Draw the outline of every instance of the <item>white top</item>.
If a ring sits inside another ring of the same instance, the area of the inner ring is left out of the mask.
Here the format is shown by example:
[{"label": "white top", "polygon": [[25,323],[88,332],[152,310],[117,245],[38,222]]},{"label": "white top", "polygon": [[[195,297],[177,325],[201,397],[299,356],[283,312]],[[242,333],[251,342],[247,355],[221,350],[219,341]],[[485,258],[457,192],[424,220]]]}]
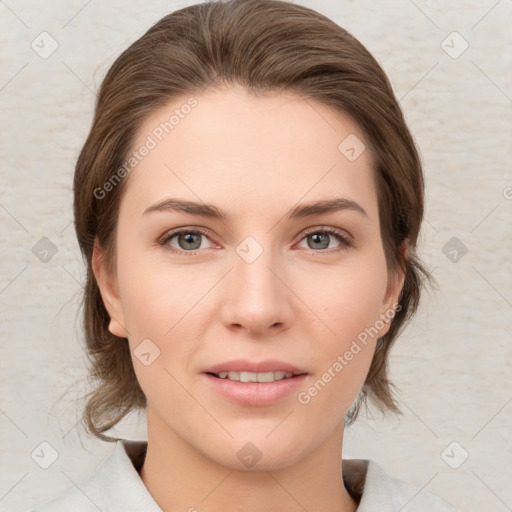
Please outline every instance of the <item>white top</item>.
[{"label": "white top", "polygon": [[[120,440],[116,442],[114,451],[100,463],[92,475],[56,498],[31,512],[128,512],[162,512],[145,486],[138,472],[142,466],[146,453],[147,441]],[[410,483],[391,477],[374,461],[362,459],[344,459],[342,463],[344,481],[348,491],[360,502],[356,512],[458,512],[450,504]]]}]

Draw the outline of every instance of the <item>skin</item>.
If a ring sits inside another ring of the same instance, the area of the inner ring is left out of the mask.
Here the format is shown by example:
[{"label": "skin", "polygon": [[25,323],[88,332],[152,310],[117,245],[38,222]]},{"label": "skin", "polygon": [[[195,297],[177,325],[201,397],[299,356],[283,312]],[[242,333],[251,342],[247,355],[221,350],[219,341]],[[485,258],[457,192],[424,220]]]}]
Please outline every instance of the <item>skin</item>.
[{"label": "skin", "polygon": [[[315,101],[287,92],[255,97],[241,88],[226,88],[195,96],[199,104],[131,171],[120,207],[116,253],[116,273],[108,274],[100,245],[94,251],[94,271],[111,318],[110,331],[129,340],[136,376],[147,398],[148,452],[140,476],[162,511],[179,510],[269,512],[274,510],[340,512],[354,511],[358,505],[343,486],[341,462],[344,416],[366,379],[377,339],[389,330],[389,321],[307,405],[300,404],[295,392],[275,404],[264,406],[239,405],[219,395],[208,386],[201,372],[210,365],[237,358],[259,361],[271,358],[291,362],[309,372],[300,390],[308,390],[348,348],[358,335],[396,305],[403,283],[402,274],[388,274],[380,233],[377,198],[369,148],[351,162],[337,148],[350,133],[365,141],[361,129],[348,117]],[[142,214],[148,207],[169,197],[209,203],[229,213],[229,220],[222,221],[170,210]],[[299,203],[338,197],[350,198],[363,208],[368,216],[350,209],[287,221],[284,215]],[[157,241],[167,232],[181,227],[208,231],[191,250],[177,235],[166,245],[195,255],[173,254]],[[155,112],[140,128],[134,146],[138,148],[169,113],[185,103],[188,95]],[[147,337],[160,349],[160,356],[146,367],[132,352]],[[253,237],[264,251],[250,264],[235,251],[248,235]],[[353,239],[353,246],[347,247],[330,234],[324,246],[311,234],[330,226]],[[247,468],[236,454],[249,441],[263,454],[254,466]],[[319,228],[305,235],[307,228]]]}]

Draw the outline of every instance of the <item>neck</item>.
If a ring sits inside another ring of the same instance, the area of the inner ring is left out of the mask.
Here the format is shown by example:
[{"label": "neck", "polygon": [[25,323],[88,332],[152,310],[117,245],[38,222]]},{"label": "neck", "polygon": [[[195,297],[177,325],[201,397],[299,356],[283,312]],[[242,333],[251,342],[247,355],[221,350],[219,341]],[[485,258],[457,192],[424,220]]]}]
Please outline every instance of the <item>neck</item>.
[{"label": "neck", "polygon": [[185,511],[224,512],[234,510],[248,512],[269,512],[282,509],[292,512],[354,512],[358,505],[344,486],[341,461],[343,430],[337,432],[311,453],[294,465],[270,471],[233,469],[218,463],[197,450],[171,430],[148,407],[148,445],[146,457],[140,473],[141,478],[156,502],[164,512]]}]

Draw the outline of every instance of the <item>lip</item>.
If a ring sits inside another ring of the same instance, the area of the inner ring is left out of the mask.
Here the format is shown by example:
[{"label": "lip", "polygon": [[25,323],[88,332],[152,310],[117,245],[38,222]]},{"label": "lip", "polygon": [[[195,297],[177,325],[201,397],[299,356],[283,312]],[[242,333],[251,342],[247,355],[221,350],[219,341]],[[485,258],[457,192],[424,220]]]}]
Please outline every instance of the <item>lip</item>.
[{"label": "lip", "polygon": [[300,374],[308,373],[307,371],[290,363],[273,359],[266,360],[258,362],[238,359],[224,362],[209,367],[202,372],[205,373],[216,373],[234,371],[244,371],[257,373],[261,373],[273,371],[284,371],[289,373]]},{"label": "lip", "polygon": [[[307,371],[300,367],[291,363],[275,359],[269,359],[258,362],[238,359],[215,364],[209,367],[203,371],[203,375],[211,388],[217,393],[240,405],[263,406],[279,402],[299,389],[308,375]],[[293,377],[271,382],[243,382],[220,378],[210,374],[230,371],[262,373],[273,371],[282,371],[294,374]]]},{"label": "lip", "polygon": [[293,393],[297,393],[306,378],[308,374],[305,373],[277,381],[262,383],[233,381],[228,379],[223,379],[204,372],[203,376],[206,380],[207,384],[217,393],[240,405],[259,406],[271,405],[280,401]]}]

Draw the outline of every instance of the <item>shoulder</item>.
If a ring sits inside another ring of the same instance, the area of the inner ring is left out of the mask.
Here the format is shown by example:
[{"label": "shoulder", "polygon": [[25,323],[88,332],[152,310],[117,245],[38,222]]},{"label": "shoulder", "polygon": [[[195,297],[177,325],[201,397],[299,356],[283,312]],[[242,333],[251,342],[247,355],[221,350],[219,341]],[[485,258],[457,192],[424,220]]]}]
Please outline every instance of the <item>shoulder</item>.
[{"label": "shoulder", "polygon": [[78,483],[73,485],[64,492],[50,501],[29,512],[98,512],[98,510],[107,510],[103,497],[99,475],[99,470],[105,464],[104,460],[98,467],[92,475]]},{"label": "shoulder", "polygon": [[100,491],[97,480],[93,474],[90,478],[83,482],[70,488],[62,494],[48,502],[29,512],[98,512],[98,510],[107,510]]},{"label": "shoulder", "polygon": [[399,510],[403,512],[457,512],[454,507],[439,497],[413,484],[391,476],[378,464],[372,460],[348,459],[343,461],[343,474],[347,473],[346,482],[349,486],[356,489],[356,493],[362,495],[357,512],[372,512],[376,510],[383,512],[393,512]]},{"label": "shoulder", "polygon": [[148,443],[125,440],[119,440],[111,454],[101,462],[89,477],[73,485],[62,494],[30,512],[94,512],[112,510],[144,510],[150,512],[161,512],[144,485],[137,472],[137,468],[144,455]]}]

